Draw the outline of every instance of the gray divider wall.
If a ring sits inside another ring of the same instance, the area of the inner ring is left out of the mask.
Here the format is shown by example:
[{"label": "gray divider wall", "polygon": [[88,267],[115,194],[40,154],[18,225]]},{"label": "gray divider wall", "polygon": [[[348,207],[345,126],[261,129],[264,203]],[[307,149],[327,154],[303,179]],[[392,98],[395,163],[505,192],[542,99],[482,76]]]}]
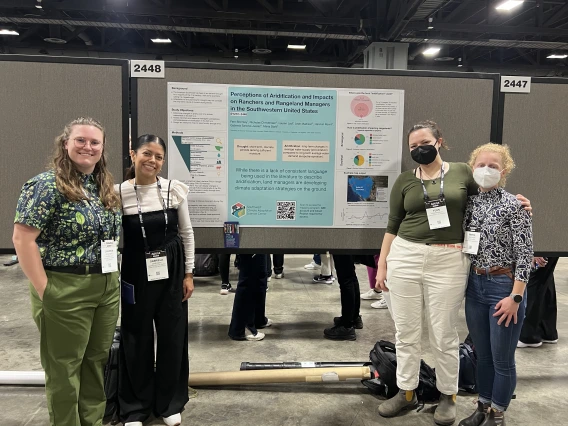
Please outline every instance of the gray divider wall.
[{"label": "gray divider wall", "polygon": [[[167,82],[185,82],[304,87],[405,89],[405,107],[404,122],[405,130],[414,123],[426,119],[433,119],[439,123],[451,149],[443,155],[445,161],[466,161],[473,148],[491,140],[492,115],[495,103],[494,85],[497,75],[492,74],[423,72],[394,72],[390,75],[384,71],[294,67],[244,67],[212,64],[166,63],[166,79],[138,79],[132,82],[133,92],[133,137],[146,133],[153,133],[167,139]],[[266,252],[274,251],[305,252],[328,249],[343,252],[350,250],[376,252],[380,247],[385,229],[260,228],[242,228],[240,248],[245,249],[262,249]],[[196,244],[200,251],[221,251],[223,244],[222,228],[196,228]],[[405,140],[403,144],[403,170],[413,167]]]},{"label": "gray divider wall", "polygon": [[3,199],[0,205],[0,249],[13,250],[12,237],[15,209],[22,185],[30,178],[46,170],[53,150],[55,137],[60,134],[65,124],[79,116],[91,116],[101,121],[107,132],[107,155],[116,181],[122,181],[122,155],[124,138],[128,136],[128,112],[123,112],[123,98],[128,99],[125,85],[128,81],[126,61],[99,61],[87,59],[26,57],[12,57],[1,55],[0,60],[0,121],[2,154],[0,158],[0,180],[3,184]]},{"label": "gray divider wall", "polygon": [[533,222],[534,246],[536,252],[551,253],[564,256],[568,256],[568,229],[566,222],[568,207],[568,196],[564,176],[568,157],[566,153],[568,129],[568,79],[553,79],[539,78],[533,79],[530,94],[505,94],[504,106],[503,143],[510,146],[516,166],[509,179],[507,190],[513,194],[521,193],[530,199],[534,209]]}]

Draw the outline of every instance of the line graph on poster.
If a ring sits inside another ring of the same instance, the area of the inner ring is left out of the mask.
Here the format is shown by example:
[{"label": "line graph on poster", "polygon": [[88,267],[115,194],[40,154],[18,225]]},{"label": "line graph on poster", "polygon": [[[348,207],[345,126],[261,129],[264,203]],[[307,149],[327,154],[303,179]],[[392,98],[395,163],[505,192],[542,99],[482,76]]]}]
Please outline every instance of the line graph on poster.
[{"label": "line graph on poster", "polygon": [[384,212],[370,213],[364,210],[358,209],[351,209],[347,208],[342,210],[340,214],[341,219],[348,227],[350,221],[355,221],[359,226],[359,228],[361,224],[368,225],[381,225],[386,228],[386,222],[388,218],[389,212]]}]

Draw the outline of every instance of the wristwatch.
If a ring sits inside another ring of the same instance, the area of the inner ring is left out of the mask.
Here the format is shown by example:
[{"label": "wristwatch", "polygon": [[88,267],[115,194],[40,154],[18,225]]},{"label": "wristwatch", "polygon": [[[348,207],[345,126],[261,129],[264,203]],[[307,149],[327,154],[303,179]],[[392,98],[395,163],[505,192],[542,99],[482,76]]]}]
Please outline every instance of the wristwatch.
[{"label": "wristwatch", "polygon": [[510,297],[514,300],[514,302],[518,303],[519,305],[523,300],[523,296],[521,294],[517,294],[511,293]]}]

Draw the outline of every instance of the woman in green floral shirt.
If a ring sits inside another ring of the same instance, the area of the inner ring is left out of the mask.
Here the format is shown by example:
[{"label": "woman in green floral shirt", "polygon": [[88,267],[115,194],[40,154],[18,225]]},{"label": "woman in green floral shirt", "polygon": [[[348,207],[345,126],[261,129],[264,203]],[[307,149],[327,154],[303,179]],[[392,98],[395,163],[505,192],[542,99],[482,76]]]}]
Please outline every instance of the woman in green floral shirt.
[{"label": "woman in green floral shirt", "polygon": [[103,385],[103,372],[118,317],[119,295],[118,288],[117,247],[121,224],[120,202],[114,191],[112,176],[108,170],[105,155],[105,132],[103,126],[93,118],[78,118],[67,125],[61,135],[56,138],[53,165],[51,169],[34,177],[24,184],[17,206],[13,240],[20,264],[30,283],[33,317],[41,333],[40,352],[42,365],[45,371],[47,400],[51,424],[59,426],[101,426],[106,403]]}]

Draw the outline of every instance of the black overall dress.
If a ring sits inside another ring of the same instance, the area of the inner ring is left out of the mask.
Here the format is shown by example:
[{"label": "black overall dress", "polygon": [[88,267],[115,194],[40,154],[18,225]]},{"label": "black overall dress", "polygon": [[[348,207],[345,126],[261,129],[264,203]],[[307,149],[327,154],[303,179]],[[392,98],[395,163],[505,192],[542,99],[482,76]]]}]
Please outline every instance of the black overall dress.
[{"label": "black overall dress", "polygon": [[[188,303],[183,301],[183,281],[185,273],[185,259],[182,241],[178,233],[178,210],[169,207],[170,191],[169,187],[166,202],[168,219],[167,234],[163,209],[142,214],[149,250],[166,250],[169,279],[148,282],[146,268],[145,246],[138,214],[123,215],[123,235],[124,245],[122,259],[121,279],[135,286],[135,304],[127,304],[122,298],[121,332],[122,336],[119,361],[119,403],[120,417],[123,422],[145,421],[152,413],[157,417],[166,417],[181,412],[188,400],[188,379],[189,371],[188,348]],[[154,323],[157,336],[157,353],[154,359]]]}]

